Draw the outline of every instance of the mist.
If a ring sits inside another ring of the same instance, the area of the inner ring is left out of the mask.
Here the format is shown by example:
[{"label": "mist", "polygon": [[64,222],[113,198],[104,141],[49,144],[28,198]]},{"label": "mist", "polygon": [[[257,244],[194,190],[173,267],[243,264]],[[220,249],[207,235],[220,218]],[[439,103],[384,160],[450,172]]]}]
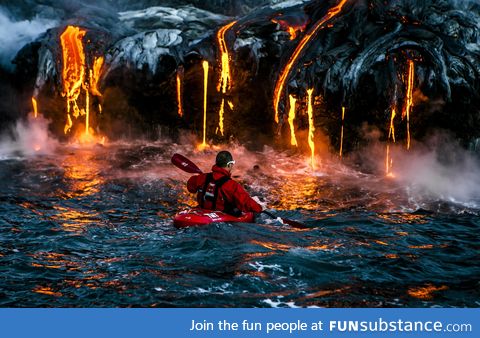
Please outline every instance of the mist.
[{"label": "mist", "polygon": [[48,128],[49,121],[40,116],[37,119],[30,115],[27,121],[18,120],[16,124],[8,134],[0,135],[0,159],[6,159],[14,157],[29,157],[39,155],[52,154],[55,150],[57,148],[58,142],[49,135]]},{"label": "mist", "polygon": [[26,20],[16,21],[10,18],[5,10],[0,6],[0,45],[2,46],[0,49],[0,65],[6,69],[11,70],[15,67],[11,62],[19,50],[27,44],[35,40],[39,36],[49,29],[57,25],[57,21],[38,17],[38,16],[31,20]]}]

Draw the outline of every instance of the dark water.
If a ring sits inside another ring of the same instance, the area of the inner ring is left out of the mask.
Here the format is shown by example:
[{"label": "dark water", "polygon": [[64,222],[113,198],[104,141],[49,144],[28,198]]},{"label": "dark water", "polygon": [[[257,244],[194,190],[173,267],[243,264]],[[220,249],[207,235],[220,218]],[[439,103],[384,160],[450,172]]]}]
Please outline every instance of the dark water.
[{"label": "dark water", "polygon": [[[194,204],[193,197],[186,192],[184,183],[188,175],[171,166],[168,161],[175,151],[184,152],[207,171],[215,153],[196,154],[187,147],[159,143],[147,145],[137,144],[87,148],[62,147],[53,154],[29,158],[3,157],[0,162],[0,307],[259,307],[480,307],[480,227],[478,199],[460,202],[412,191],[412,187],[375,175],[362,174],[341,165],[324,163],[314,172],[308,169],[305,159],[269,150],[262,153],[250,153],[240,148],[234,149],[239,165],[235,174],[251,193],[266,200],[276,214],[305,222],[307,229],[295,229],[262,216],[256,224],[217,224],[200,228],[178,230],[173,227],[171,218],[176,211]],[[260,162],[262,171],[251,171],[252,165]]]}]

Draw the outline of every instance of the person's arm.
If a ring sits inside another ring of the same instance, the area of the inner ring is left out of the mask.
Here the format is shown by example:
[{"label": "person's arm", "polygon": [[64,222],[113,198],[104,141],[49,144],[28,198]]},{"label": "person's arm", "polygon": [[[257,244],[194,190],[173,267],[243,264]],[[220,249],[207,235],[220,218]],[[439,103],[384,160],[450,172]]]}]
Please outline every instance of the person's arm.
[{"label": "person's arm", "polygon": [[191,177],[190,178],[187,182],[187,188],[190,193],[196,193],[198,189],[199,185],[199,181],[200,175],[195,175]]},{"label": "person's arm", "polygon": [[244,212],[255,212],[259,213],[262,212],[262,207],[254,200],[250,196],[242,186],[237,182],[233,181],[232,188],[232,197],[237,208]]}]

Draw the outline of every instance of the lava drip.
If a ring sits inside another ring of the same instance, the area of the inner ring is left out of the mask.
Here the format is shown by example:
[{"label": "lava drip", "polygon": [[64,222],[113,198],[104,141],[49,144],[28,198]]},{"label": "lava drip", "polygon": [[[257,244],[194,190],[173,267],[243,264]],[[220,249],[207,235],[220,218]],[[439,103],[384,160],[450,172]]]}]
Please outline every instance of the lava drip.
[{"label": "lava drip", "polygon": [[208,61],[203,60],[202,65],[204,73],[204,107],[203,130],[203,141],[201,145],[202,148],[205,148],[207,146],[206,141],[206,133],[207,113],[207,103],[208,83],[208,79],[209,65]]},{"label": "lava drip", "polygon": [[336,6],[331,8],[323,18],[316,22],[316,23],[306,34],[302,39],[295,49],[293,53],[290,57],[286,65],[282,70],[280,74],[274,90],[274,100],[275,122],[278,123],[279,121],[279,105],[280,99],[282,95],[285,83],[293,67],[296,63],[303,50],[307,44],[315,35],[318,31],[326,22],[340,13],[344,6],[347,0],[341,0]]},{"label": "lava drip", "polygon": [[37,118],[38,116],[38,106],[37,101],[35,97],[32,97],[31,99],[32,105],[34,116],[34,118]]},{"label": "lava drip", "polygon": [[308,99],[307,112],[308,116],[309,126],[308,139],[308,143],[311,150],[311,163],[312,169],[315,169],[314,152],[315,154],[314,133],[315,129],[314,125],[313,110],[313,88],[307,89]]},{"label": "lava drip", "polygon": [[176,80],[177,102],[178,108],[178,115],[182,118],[184,113],[183,111],[182,88],[183,67],[179,67],[178,71],[177,69]]},{"label": "lava drip", "polygon": [[395,107],[392,107],[391,111],[390,124],[388,138],[386,148],[386,155],[385,164],[386,176],[393,177],[394,175],[392,170],[393,166],[393,159],[390,154],[390,141],[394,141],[392,142],[395,143],[395,135],[394,120],[396,115],[396,111]]},{"label": "lava drip", "polygon": [[296,116],[296,98],[291,95],[289,97],[289,104],[290,106],[288,120],[290,126],[291,136],[291,145],[294,146],[298,146],[298,145],[295,134],[294,120]]},{"label": "lava drip", "polygon": [[404,108],[402,112],[402,120],[406,117],[407,123],[407,150],[410,149],[410,143],[411,139],[410,134],[410,113],[412,109],[413,105],[413,98],[414,76],[414,62],[410,59],[408,63],[409,67],[408,72],[407,89]]},{"label": "lava drip", "polygon": [[233,27],[237,21],[234,21],[220,28],[217,34],[217,39],[220,52],[221,56],[221,72],[218,84],[217,85],[217,91],[222,92],[222,102],[219,111],[219,130],[222,136],[224,135],[224,122],[225,100],[225,95],[231,87],[231,81],[230,60],[229,52],[225,38],[227,31]]},{"label": "lava drip", "polygon": [[340,142],[340,146],[339,153],[340,159],[343,155],[343,147],[344,129],[344,124],[345,112],[346,108],[342,106],[342,118],[341,116],[342,122],[341,131]]}]

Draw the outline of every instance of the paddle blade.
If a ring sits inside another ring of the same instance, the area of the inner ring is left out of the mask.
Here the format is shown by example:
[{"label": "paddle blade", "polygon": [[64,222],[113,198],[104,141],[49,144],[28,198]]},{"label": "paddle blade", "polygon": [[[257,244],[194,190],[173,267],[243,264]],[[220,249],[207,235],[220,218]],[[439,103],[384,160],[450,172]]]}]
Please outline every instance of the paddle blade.
[{"label": "paddle blade", "polygon": [[[309,228],[304,224],[293,220],[280,217],[280,218],[284,224],[287,224],[295,228],[302,229],[304,229]],[[274,219],[275,219],[278,217],[265,210],[263,210],[262,213],[263,213]]]},{"label": "paddle blade", "polygon": [[190,173],[196,173],[200,174],[203,173],[201,169],[197,167],[194,163],[182,155],[176,153],[172,156],[171,161],[175,166],[184,171]]}]

